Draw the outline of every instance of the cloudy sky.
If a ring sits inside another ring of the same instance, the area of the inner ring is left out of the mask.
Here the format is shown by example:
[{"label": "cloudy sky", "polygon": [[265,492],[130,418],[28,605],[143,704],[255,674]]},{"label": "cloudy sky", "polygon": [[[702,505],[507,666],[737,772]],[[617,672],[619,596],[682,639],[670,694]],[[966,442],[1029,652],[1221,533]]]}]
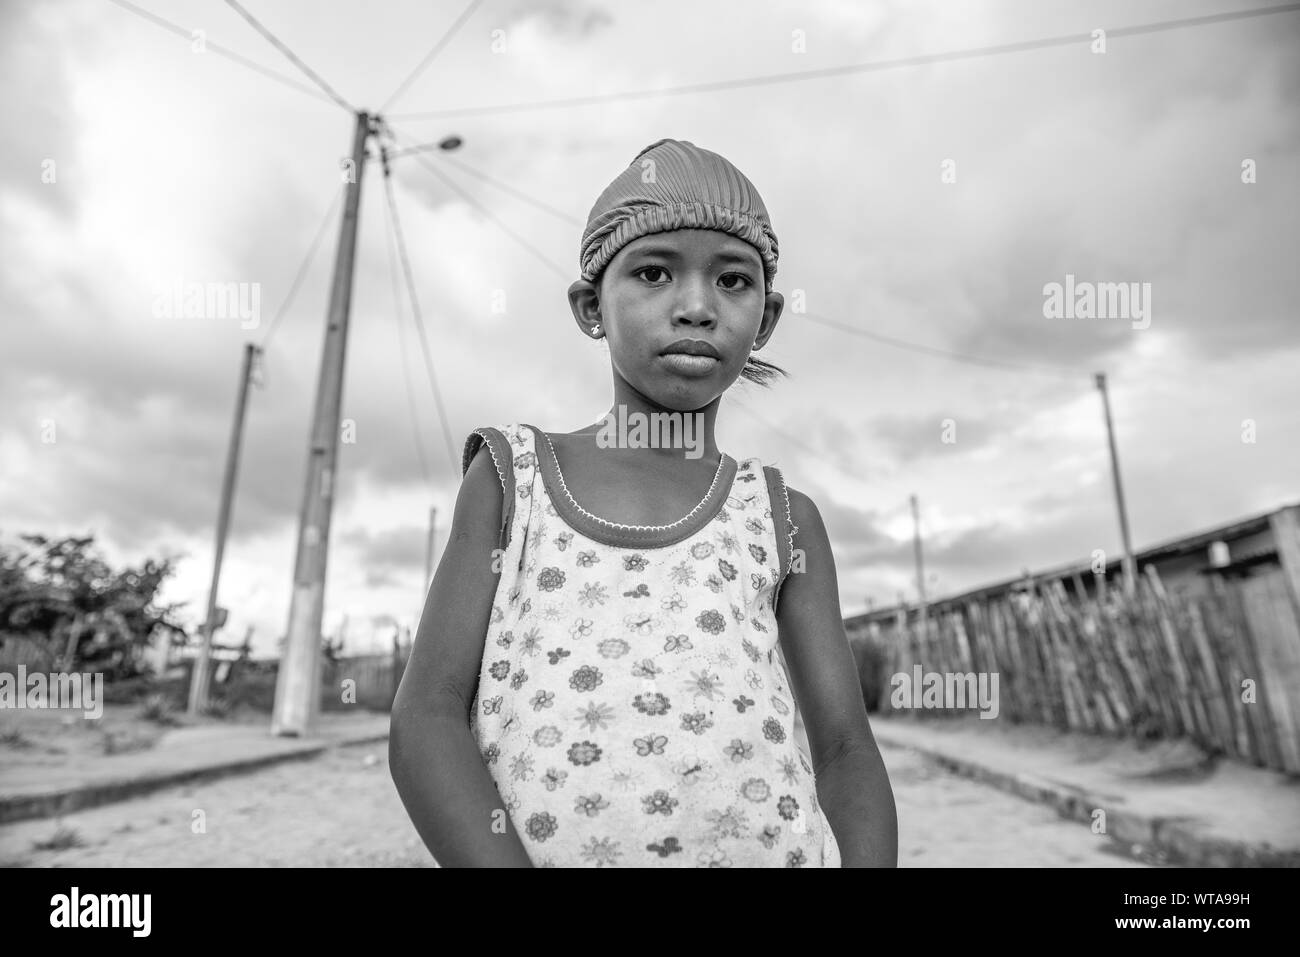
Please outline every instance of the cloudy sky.
[{"label": "cloudy sky", "polygon": [[[645,145],[669,135],[727,155],[761,190],[779,238],[787,312],[765,356],[793,373],[770,389],[739,385],[723,400],[718,444],[734,456],[760,455],[817,502],[832,536],[845,614],[912,592],[910,493],[919,495],[931,594],[947,593],[1119,547],[1096,370],[1108,373],[1133,535],[1139,547],[1300,499],[1300,337],[1296,215],[1300,193],[1300,11],[1126,35],[1122,28],[1267,6],[1230,0],[1114,2],[659,2],[647,4],[481,2],[385,113],[409,143],[463,137],[458,152],[422,154],[458,188],[408,157],[395,162],[394,189],[456,450],[473,427],[523,420],[562,432],[588,424],[610,404],[608,351],[580,337],[566,303],[583,222],[597,194]],[[221,0],[141,0],[137,6],[182,28],[182,36],[108,0],[0,5],[0,65],[6,145],[0,156],[0,535],[94,533],[115,561],[169,553],[184,556],[167,594],[200,619],[242,345],[263,340],[337,194],[354,121]],[[384,616],[411,621],[421,605],[426,517],[431,504],[449,519],[460,475],[447,450],[409,318],[394,305],[381,176],[366,168],[343,414],[355,423],[355,443],[343,445],[329,570],[328,629],[347,615],[353,647],[364,646]],[[269,344],[261,387],[253,390],[222,595],[235,639],[251,624],[262,652],[283,632],[337,219]],[[379,110],[462,14],[465,3],[248,0],[245,6],[354,107]],[[1044,317],[1044,285],[1074,281],[1150,284],[1149,319]],[[156,294],[180,281],[259,283],[262,321],[157,316]],[[542,108],[537,103],[784,75],[786,80]],[[978,55],[895,61],[1055,38],[1073,39]],[[281,82],[210,49],[225,49],[293,82]],[[1121,31],[1093,53],[1094,30]],[[955,362],[926,349],[985,359]]]}]

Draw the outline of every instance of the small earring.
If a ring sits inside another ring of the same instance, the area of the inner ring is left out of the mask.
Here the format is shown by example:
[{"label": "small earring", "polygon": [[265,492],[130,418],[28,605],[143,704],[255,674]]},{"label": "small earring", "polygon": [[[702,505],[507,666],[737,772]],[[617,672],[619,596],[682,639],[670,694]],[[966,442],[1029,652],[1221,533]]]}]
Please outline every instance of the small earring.
[{"label": "small earring", "polygon": [[600,324],[595,324],[590,331],[592,336],[598,336],[600,331]]}]

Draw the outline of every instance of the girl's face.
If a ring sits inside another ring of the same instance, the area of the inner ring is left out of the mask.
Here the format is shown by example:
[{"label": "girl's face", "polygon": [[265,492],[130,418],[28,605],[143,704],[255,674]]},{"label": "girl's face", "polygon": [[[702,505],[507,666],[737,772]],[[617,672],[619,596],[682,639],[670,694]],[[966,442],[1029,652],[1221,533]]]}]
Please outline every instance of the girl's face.
[{"label": "girl's face", "polygon": [[[599,288],[580,280],[569,289],[575,317],[587,335],[596,322],[607,340],[615,373],[642,395],[665,408],[680,411],[699,410],[724,393],[739,376],[750,353],[764,344],[775,328],[785,301],[779,293],[766,293],[761,257],[755,247],[732,235],[709,229],[681,229],[642,236],[621,249],[601,274]],[[713,356],[709,357],[681,355],[684,341]]]}]

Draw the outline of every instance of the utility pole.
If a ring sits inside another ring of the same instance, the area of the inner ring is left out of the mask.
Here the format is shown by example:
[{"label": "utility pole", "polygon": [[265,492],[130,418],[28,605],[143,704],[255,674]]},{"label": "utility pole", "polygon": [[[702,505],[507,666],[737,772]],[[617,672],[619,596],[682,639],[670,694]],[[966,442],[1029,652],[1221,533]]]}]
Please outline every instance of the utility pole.
[{"label": "utility pole", "polygon": [[361,186],[368,137],[373,132],[372,119],[365,111],[357,113],[352,150],[352,160],[329,303],[327,326],[316,394],[304,494],[300,514],[290,615],[284,651],[279,667],[272,720],[273,735],[304,736],[312,732],[320,708],[321,630],[330,524],[335,491],[345,353],[349,320]]},{"label": "utility pole", "polygon": [[1105,373],[1095,373],[1095,381],[1101,395],[1108,438],[1113,482],[1117,505],[1123,545],[1123,560],[1122,564],[1125,593],[1131,597],[1135,594],[1136,584],[1136,569],[1118,460],[1117,449],[1108,395]]},{"label": "utility pole", "polygon": [[924,630],[927,614],[927,603],[923,567],[918,498],[913,494],[909,497],[914,524],[914,548],[917,584],[919,603],[919,620]]},{"label": "utility pole", "polygon": [[234,417],[228,448],[218,513],[214,561],[205,621],[202,626],[202,643],[192,671],[187,712],[192,716],[200,714],[208,700],[210,659],[213,634],[217,626],[218,589],[242,442],[248,391],[254,361],[260,350],[255,344],[246,343],[244,350]]}]

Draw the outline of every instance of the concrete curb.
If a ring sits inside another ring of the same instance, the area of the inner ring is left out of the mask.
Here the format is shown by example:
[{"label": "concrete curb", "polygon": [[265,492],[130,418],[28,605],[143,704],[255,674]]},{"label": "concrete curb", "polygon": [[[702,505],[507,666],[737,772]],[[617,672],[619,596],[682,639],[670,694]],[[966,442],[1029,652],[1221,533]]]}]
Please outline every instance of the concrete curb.
[{"label": "concrete curb", "polygon": [[313,758],[332,748],[387,741],[388,733],[372,732],[330,740],[315,740],[275,753],[246,758],[229,759],[173,771],[161,771],[91,782],[76,786],[15,794],[0,794],[0,826],[26,820],[52,817],[134,798],[171,786],[253,772],[283,762]]},{"label": "concrete curb", "polygon": [[1159,850],[1171,863],[1194,867],[1300,867],[1300,849],[1285,849],[1208,835],[1194,819],[1153,815],[1118,806],[1116,798],[1030,774],[1003,771],[944,751],[890,736],[887,728],[876,727],[873,731],[880,742],[922,753],[947,769],[1025,799],[1053,807],[1062,818],[1091,824],[1094,809],[1105,809],[1106,835],[1121,844]]}]

